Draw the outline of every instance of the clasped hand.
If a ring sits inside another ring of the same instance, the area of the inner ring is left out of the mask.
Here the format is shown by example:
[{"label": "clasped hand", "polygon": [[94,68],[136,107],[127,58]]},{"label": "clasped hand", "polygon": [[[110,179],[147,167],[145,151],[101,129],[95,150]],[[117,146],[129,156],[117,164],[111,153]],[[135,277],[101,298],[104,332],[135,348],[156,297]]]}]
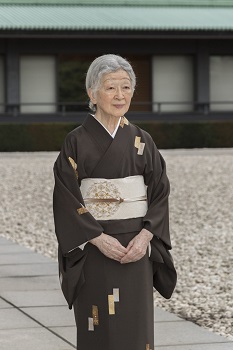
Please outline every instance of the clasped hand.
[{"label": "clasped hand", "polygon": [[137,261],[141,259],[146,253],[149,242],[153,238],[153,234],[149,231],[143,228],[129,243],[127,247],[122,246],[118,240],[112,236],[103,233],[99,236],[89,241],[91,243],[95,245],[103,254],[109,258],[113,259],[123,264]]}]

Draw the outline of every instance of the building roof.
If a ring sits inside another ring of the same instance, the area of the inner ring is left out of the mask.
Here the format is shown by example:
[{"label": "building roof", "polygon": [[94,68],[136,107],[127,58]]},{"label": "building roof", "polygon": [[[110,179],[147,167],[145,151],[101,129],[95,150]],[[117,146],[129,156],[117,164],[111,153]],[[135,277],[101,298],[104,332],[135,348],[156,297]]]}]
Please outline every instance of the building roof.
[{"label": "building roof", "polygon": [[161,6],[165,7],[169,6],[173,6],[178,7],[176,6],[212,7],[229,7],[233,6],[233,0],[0,0],[0,4],[13,5],[17,5],[15,4],[22,5],[94,5],[125,6]]},{"label": "building roof", "polygon": [[215,30],[219,31],[228,30],[233,30],[233,0],[123,0],[35,0],[0,0],[0,30],[111,30],[146,30],[179,30],[183,31],[194,30]]}]

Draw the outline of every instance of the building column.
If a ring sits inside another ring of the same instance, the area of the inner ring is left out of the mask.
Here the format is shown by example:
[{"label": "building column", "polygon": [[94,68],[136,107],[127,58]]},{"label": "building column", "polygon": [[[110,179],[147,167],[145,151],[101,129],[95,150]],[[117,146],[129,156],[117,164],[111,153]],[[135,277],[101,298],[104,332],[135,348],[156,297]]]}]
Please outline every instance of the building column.
[{"label": "building column", "polygon": [[197,54],[196,59],[196,87],[195,100],[199,103],[196,107],[196,110],[208,114],[209,108],[210,91],[209,76],[209,54],[208,45],[206,41],[202,41],[200,40],[198,44]]},{"label": "building column", "polygon": [[19,83],[19,55],[18,44],[16,40],[9,39],[8,43],[7,44],[5,60],[6,64],[6,73],[5,77],[6,81],[6,99],[5,99],[7,107],[6,112],[15,116],[18,115],[19,111],[20,98]]}]

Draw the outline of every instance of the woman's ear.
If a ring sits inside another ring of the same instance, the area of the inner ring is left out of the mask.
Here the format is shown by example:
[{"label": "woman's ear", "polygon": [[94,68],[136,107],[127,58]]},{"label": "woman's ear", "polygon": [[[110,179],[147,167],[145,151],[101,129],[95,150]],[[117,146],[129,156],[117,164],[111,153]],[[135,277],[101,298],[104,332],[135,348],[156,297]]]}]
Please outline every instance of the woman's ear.
[{"label": "woman's ear", "polygon": [[90,100],[93,104],[96,104],[96,99],[92,89],[90,87],[87,92]]}]

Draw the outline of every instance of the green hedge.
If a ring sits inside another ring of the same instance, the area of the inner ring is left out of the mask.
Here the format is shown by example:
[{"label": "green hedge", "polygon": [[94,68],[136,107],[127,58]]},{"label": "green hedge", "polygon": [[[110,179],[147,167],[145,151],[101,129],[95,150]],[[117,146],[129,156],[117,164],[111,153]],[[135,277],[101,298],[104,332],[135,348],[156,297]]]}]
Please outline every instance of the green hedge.
[{"label": "green hedge", "polygon": [[[137,123],[141,128],[149,132],[152,136],[158,148],[162,149],[185,148],[220,147],[233,147],[233,121],[222,122],[219,121],[215,122],[194,122],[190,123],[154,122],[145,122]],[[42,124],[0,124],[0,152],[17,151],[56,151],[60,150],[61,145],[67,133],[76,127],[78,124],[66,123],[46,123]]]},{"label": "green hedge", "polygon": [[63,123],[56,124],[54,123],[49,124],[45,123],[43,124],[0,124],[0,151],[52,151],[59,150],[62,143],[67,133],[76,127],[78,125]]}]

